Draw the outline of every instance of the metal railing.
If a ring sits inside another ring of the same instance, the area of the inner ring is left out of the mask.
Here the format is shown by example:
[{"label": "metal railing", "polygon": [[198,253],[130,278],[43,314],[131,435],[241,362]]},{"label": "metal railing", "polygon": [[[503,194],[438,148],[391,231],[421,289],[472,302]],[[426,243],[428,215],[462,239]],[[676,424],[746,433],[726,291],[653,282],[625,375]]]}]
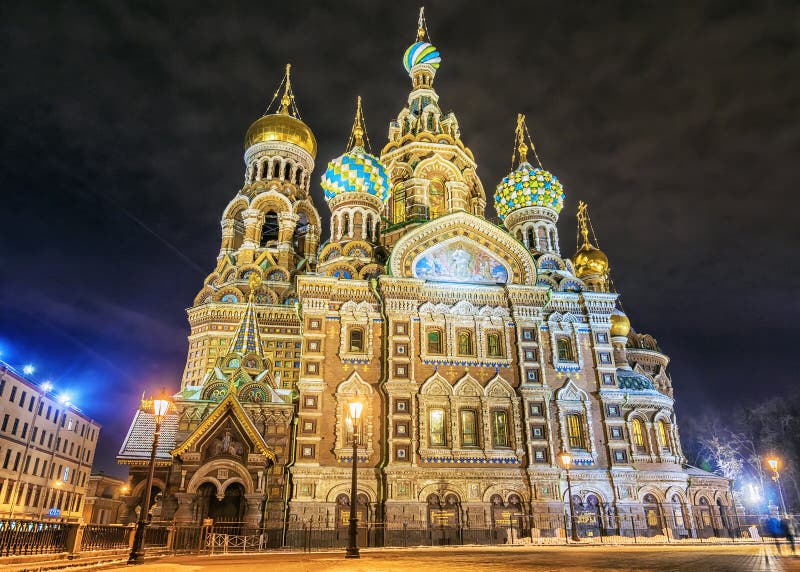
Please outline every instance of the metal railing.
[{"label": "metal railing", "polygon": [[59,523],[17,520],[0,520],[0,556],[31,555],[65,552],[67,548],[68,525]]},{"label": "metal railing", "polygon": [[130,528],[122,525],[107,525],[89,524],[84,527],[81,542],[81,551],[106,550],[123,548],[127,548],[129,544]]}]

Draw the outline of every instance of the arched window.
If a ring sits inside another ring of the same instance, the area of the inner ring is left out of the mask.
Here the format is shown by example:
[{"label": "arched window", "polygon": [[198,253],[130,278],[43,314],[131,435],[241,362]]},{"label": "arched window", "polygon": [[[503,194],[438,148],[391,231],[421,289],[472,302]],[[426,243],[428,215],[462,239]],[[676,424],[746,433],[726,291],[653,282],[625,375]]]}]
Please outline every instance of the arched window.
[{"label": "arched window", "polygon": [[429,207],[430,219],[434,219],[440,217],[445,213],[446,191],[445,186],[442,180],[438,178],[434,178],[430,183],[429,188]]},{"label": "arched window", "polygon": [[586,449],[586,444],[583,429],[583,420],[581,414],[569,414],[566,416],[568,439],[570,448],[575,449]]},{"label": "arched window", "polygon": [[545,227],[541,226],[537,230],[538,245],[537,250],[544,251],[548,250],[548,246],[547,231]]},{"label": "arched window", "polygon": [[278,215],[274,211],[270,211],[265,214],[264,222],[262,226],[261,238],[260,245],[265,248],[269,242],[278,240],[279,234],[279,230]]},{"label": "arched window", "polygon": [[527,232],[527,246],[533,250],[536,246],[535,237],[533,228],[529,228]]},{"label": "arched window", "polygon": [[509,447],[510,445],[508,421],[508,412],[504,410],[492,411],[492,429],[493,443],[494,447]]},{"label": "arched window", "polygon": [[469,356],[474,354],[473,348],[472,337],[472,333],[465,331],[461,331],[458,335],[458,354],[464,356]]},{"label": "arched window", "polygon": [[464,447],[478,447],[478,435],[477,430],[478,426],[477,419],[477,412],[473,410],[461,410],[461,445]]},{"label": "arched window", "polygon": [[574,356],[572,348],[572,344],[568,338],[563,337],[557,339],[557,352],[559,361],[567,361],[569,362],[574,361]]},{"label": "arched window", "polygon": [[404,222],[406,219],[406,206],[405,204],[406,194],[404,189],[395,189],[393,191],[393,206],[392,210],[393,216],[393,223],[398,224]]},{"label": "arched window", "polygon": [[668,430],[666,422],[662,419],[657,422],[657,427],[658,441],[660,446],[664,449],[669,449]]},{"label": "arched window", "polygon": [[645,448],[644,431],[644,424],[640,418],[634,418],[632,422],[631,427],[633,443],[637,449],[643,450]]},{"label": "arched window", "polygon": [[442,348],[442,335],[441,330],[436,329],[428,330],[427,339],[427,353],[432,354],[440,355],[443,353]]},{"label": "arched window", "polygon": [[350,217],[349,213],[344,213],[343,220],[342,235],[345,236],[349,236],[350,232]]},{"label": "arched window", "polygon": [[498,357],[502,355],[502,349],[500,335],[499,333],[489,333],[487,336],[487,343],[488,355],[492,357]]},{"label": "arched window", "polygon": [[445,430],[445,413],[444,409],[435,408],[429,411],[429,444],[433,447],[442,447],[446,445]]},{"label": "arched window", "polygon": [[349,345],[348,343],[349,350],[347,351],[354,353],[363,353],[364,349],[364,330],[360,328],[352,328],[349,333]]}]

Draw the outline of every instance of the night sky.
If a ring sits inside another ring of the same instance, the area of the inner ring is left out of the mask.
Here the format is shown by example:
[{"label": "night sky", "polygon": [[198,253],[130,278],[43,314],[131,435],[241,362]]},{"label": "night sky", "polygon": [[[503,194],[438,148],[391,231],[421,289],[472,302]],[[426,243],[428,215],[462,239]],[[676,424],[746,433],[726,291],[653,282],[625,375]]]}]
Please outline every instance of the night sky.
[{"label": "night sky", "polygon": [[[418,2],[261,2],[135,2],[5,2],[0,10],[3,51],[0,91],[2,219],[0,223],[0,344],[2,359],[14,365],[36,364],[38,380],[50,379],[104,427],[94,469],[124,474],[114,459],[141,393],[164,385],[177,390],[185,358],[188,329],[185,312],[217,259],[221,211],[242,185],[242,143],[247,126],[263,112],[290,61],[298,106],[320,143],[312,195],[323,218],[329,214],[318,182],[327,161],[345,150],[357,95],[363,95],[367,128],[376,152],[386,143],[388,123],[404,106],[411,85],[400,58],[415,37]],[[516,114],[524,111],[543,165],[562,180],[568,197],[559,224],[563,254],[575,251],[575,212],[578,199],[588,201],[592,220],[634,328],[654,335],[670,357],[679,414],[685,417],[778,394],[797,386],[796,325],[799,319],[797,159],[800,148],[800,5],[790,2],[721,0],[714,2],[426,2],[429,32],[444,58],[435,82],[442,108],[456,112],[465,144],[473,150],[490,201],[496,184],[509,170]]]}]

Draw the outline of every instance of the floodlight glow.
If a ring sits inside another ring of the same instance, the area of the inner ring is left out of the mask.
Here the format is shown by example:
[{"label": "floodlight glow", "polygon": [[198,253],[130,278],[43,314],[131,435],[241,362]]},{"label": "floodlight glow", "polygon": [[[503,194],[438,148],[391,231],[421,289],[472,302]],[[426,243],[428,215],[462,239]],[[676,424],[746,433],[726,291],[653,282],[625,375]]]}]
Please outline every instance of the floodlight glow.
[{"label": "floodlight glow", "polygon": [[61,393],[58,397],[59,402],[63,404],[67,404],[70,400],[70,396],[65,393]]},{"label": "floodlight glow", "polygon": [[52,391],[53,390],[53,386],[51,382],[47,381],[41,385],[43,391],[48,392]]},{"label": "floodlight glow", "polygon": [[35,368],[34,366],[30,364],[26,364],[23,368],[23,373],[26,375],[31,375],[35,372]]},{"label": "floodlight glow", "polygon": [[759,502],[761,499],[760,494],[758,489],[755,485],[751,483],[749,486],[750,500],[754,503]]}]

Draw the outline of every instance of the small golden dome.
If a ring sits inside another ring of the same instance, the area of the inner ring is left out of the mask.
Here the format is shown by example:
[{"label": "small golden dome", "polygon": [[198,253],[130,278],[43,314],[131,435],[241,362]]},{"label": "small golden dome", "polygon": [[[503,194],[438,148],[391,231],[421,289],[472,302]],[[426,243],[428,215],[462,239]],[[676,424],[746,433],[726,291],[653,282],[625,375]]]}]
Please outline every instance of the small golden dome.
[{"label": "small golden dome", "polygon": [[584,243],[575,255],[573,260],[576,276],[579,278],[589,275],[599,275],[603,276],[608,274],[609,266],[607,257],[604,253],[587,242]]},{"label": "small golden dome", "polygon": [[611,337],[627,337],[631,328],[629,319],[626,315],[618,310],[615,310],[610,317],[611,324],[610,333]]},{"label": "small golden dome", "polygon": [[261,116],[250,126],[245,137],[245,149],[262,142],[275,141],[281,141],[294,144],[304,149],[315,159],[317,151],[317,142],[311,129],[303,122],[285,112]]}]

